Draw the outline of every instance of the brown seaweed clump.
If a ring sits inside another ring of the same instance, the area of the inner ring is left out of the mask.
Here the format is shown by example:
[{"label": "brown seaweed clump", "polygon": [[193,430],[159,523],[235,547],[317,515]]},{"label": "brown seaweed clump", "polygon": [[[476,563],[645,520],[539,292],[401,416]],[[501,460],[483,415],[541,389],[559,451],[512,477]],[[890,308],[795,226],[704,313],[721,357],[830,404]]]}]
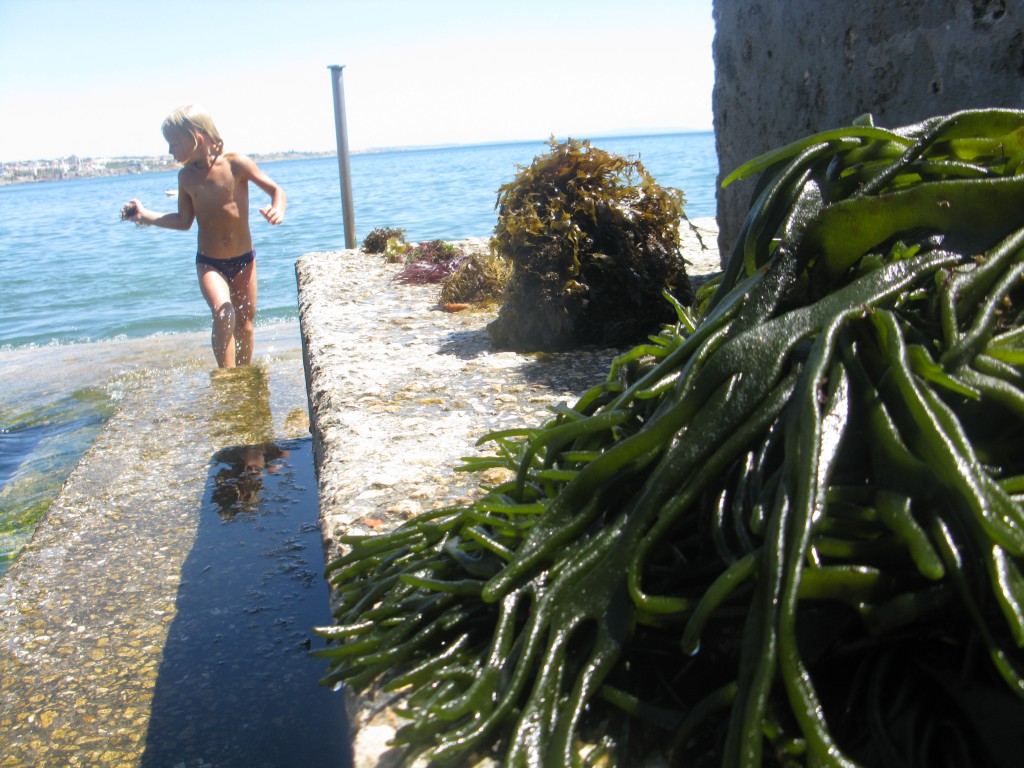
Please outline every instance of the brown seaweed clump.
[{"label": "brown seaweed clump", "polygon": [[439,298],[442,305],[455,304],[486,304],[500,300],[504,293],[511,275],[511,263],[490,251],[486,253],[471,253],[466,257],[457,270],[442,279]]},{"label": "brown seaweed clump", "polygon": [[674,318],[674,308],[662,295],[667,292],[684,305],[692,304],[693,294],[680,251],[679,228],[685,199],[682,191],[659,186],[638,159],[629,159],[592,147],[589,141],[570,139],[563,143],[550,139],[550,152],[539,156],[497,192],[498,221],[492,241],[493,250],[514,265],[503,307],[487,329],[495,346],[522,351],[552,351],[590,344],[615,346],[632,343]]},{"label": "brown seaweed clump", "polygon": [[399,242],[404,242],[404,229],[388,227],[380,227],[372,229],[364,239],[362,247],[365,253],[370,254],[384,254],[388,241],[395,237]]}]

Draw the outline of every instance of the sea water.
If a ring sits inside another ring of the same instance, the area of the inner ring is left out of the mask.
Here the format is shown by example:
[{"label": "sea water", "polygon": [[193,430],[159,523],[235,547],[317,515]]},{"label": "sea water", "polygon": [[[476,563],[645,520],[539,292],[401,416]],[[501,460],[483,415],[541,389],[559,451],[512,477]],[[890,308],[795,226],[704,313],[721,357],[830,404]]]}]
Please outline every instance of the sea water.
[{"label": "sea water", "polygon": [[[121,359],[157,359],[169,337],[209,329],[209,314],[199,293],[194,268],[195,234],[140,226],[119,220],[120,207],[134,196],[154,211],[175,211],[176,173],[167,172],[0,186],[0,370],[26,349],[53,357],[55,367],[72,346],[80,359],[93,357],[104,373],[95,380],[24,381],[0,391],[0,573],[109,414],[111,393],[103,378],[116,372]],[[357,243],[374,227],[401,227],[408,242],[488,236],[494,232],[497,189],[549,148],[544,141],[358,153],[350,158]],[[262,167],[288,194],[287,220],[276,228],[265,223],[257,209],[267,201],[260,189],[251,187],[251,225],[259,275],[258,326],[297,320],[294,262],[304,253],[344,248],[345,242],[337,159],[327,157],[264,163]],[[660,185],[683,190],[689,218],[714,216],[717,166],[713,132],[592,139],[593,146],[640,160]]]},{"label": "sea water", "polygon": [[[190,234],[119,221],[120,207],[133,196],[155,211],[176,211],[176,173],[172,171],[0,187],[0,347],[75,343],[206,329],[209,314],[198,292],[194,267],[195,229]],[[409,242],[491,235],[496,223],[495,203],[498,188],[548,148],[543,142],[363,153],[351,156],[353,204],[357,239],[377,227],[402,227]],[[344,248],[344,233],[337,159],[329,157],[266,163],[261,167],[288,192],[287,220],[276,228],[267,224],[257,210],[267,199],[258,188],[251,187],[251,225],[259,272],[259,316],[263,322],[297,317],[293,263],[303,253]],[[685,209],[689,217],[714,216],[714,188],[717,164],[712,133],[594,139],[593,146],[639,159],[661,185],[682,189],[687,199]]]}]

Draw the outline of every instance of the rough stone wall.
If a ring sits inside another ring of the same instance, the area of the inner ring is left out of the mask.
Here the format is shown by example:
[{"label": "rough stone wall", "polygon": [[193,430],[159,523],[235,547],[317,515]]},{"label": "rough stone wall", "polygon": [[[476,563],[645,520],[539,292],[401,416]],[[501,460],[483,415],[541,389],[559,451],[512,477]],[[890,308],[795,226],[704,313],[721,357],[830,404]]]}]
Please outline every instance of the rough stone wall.
[{"label": "rough stone wall", "polygon": [[[1024,107],[1024,3],[1019,0],[714,0],[715,38],[713,49],[716,77],[712,102],[721,179],[738,165],[767,150],[821,130],[849,125],[855,117],[869,111],[879,126],[896,127],[961,109],[984,107]],[[722,253],[727,255],[748,207],[753,179],[718,190],[717,212]]]}]

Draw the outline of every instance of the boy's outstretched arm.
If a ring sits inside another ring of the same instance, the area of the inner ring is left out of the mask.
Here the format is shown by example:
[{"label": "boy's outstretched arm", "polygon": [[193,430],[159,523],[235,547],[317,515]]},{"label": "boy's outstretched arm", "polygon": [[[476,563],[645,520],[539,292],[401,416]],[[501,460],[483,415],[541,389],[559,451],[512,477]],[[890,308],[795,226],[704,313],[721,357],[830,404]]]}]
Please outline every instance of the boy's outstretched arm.
[{"label": "boy's outstretched arm", "polygon": [[178,211],[173,213],[159,213],[146,209],[138,200],[133,198],[122,210],[122,218],[133,221],[142,225],[153,225],[168,229],[185,230],[190,229],[195,218],[195,214],[191,197],[179,187],[178,202]]}]

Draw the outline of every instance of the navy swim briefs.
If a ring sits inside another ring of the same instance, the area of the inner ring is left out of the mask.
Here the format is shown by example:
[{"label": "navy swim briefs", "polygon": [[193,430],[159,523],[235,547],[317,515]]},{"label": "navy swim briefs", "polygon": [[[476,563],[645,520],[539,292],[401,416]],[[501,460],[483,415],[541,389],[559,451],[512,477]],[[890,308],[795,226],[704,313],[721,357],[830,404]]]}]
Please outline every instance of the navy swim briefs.
[{"label": "navy swim briefs", "polygon": [[224,259],[219,259],[206,256],[201,253],[197,252],[196,257],[196,263],[211,266],[223,275],[226,279],[231,280],[253,262],[255,257],[254,251],[250,251],[242,255],[235,257]]}]

